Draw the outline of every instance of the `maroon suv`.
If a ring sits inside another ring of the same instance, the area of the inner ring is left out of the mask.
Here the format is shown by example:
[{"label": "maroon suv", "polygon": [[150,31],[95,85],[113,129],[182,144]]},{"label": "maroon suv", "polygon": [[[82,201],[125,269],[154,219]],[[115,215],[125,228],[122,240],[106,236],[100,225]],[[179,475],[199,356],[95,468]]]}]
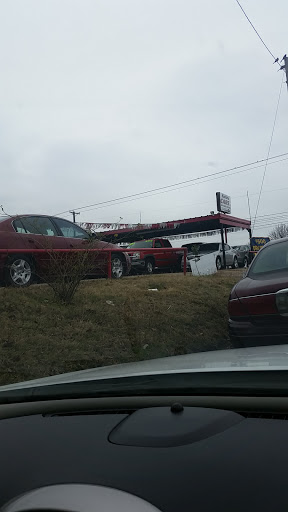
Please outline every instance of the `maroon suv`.
[{"label": "maroon suv", "polygon": [[[93,253],[92,267],[89,271],[89,275],[108,275],[108,254],[107,249],[112,249],[111,256],[111,263],[112,277],[118,278],[129,273],[131,265],[129,256],[125,253],[121,252],[117,246],[94,239],[84,230],[75,224],[65,219],[42,215],[21,215],[9,217],[0,217],[0,282],[20,287],[27,286],[33,282],[39,276],[44,264],[47,271],[47,262],[53,251],[60,249],[97,249]],[[42,249],[41,253],[36,251]],[[13,250],[18,251],[13,254]]]},{"label": "maroon suv", "polygon": [[254,259],[245,278],[235,285],[230,295],[229,302],[229,323],[230,339],[235,347],[288,343],[288,238],[270,241],[262,248]]}]

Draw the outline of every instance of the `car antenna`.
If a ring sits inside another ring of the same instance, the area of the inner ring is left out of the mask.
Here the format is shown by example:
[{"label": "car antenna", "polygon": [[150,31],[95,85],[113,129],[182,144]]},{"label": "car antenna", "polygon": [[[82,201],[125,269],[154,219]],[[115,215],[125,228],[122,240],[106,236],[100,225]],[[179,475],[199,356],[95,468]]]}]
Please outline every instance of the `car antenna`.
[{"label": "car antenna", "polygon": [[12,216],[6,213],[3,207],[3,205],[0,205],[0,207],[3,213],[7,216],[12,217]]}]

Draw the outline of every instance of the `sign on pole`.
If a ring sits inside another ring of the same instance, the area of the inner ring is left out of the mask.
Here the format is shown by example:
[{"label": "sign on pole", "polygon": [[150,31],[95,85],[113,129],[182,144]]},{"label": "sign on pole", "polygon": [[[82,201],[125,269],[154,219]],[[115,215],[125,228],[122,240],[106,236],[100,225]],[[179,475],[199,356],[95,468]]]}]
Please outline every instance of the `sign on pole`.
[{"label": "sign on pole", "polygon": [[271,240],[270,239],[269,237],[253,237],[250,239],[250,243],[251,251],[256,253],[257,252],[267,243]]},{"label": "sign on pole", "polygon": [[217,211],[223,213],[231,214],[231,197],[225,194],[220,192],[216,192]]}]

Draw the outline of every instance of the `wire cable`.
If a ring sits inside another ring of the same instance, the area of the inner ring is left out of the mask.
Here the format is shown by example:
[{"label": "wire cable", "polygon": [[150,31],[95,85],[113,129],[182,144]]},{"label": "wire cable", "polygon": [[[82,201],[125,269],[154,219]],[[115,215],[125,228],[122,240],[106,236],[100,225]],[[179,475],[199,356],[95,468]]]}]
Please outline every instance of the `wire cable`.
[{"label": "wire cable", "polygon": [[[181,185],[193,182],[218,175],[223,174],[239,169],[246,167],[263,162],[267,162],[267,158],[255,161],[245,164],[214,173],[213,173],[188,180],[157,188],[117,198],[88,205],[80,207],[74,208],[75,211],[84,210],[89,211],[86,209],[92,207],[107,204],[115,203],[119,201],[132,198],[137,197],[154,192],[167,189]],[[288,155],[288,151],[287,153],[280,154],[269,158],[268,160],[272,160],[284,156]],[[71,209],[60,212],[54,215],[61,215],[69,212],[72,209]]]},{"label": "wire cable", "polygon": [[281,82],[280,89],[278,97],[276,109],[273,123],[271,135],[267,154],[267,158],[266,163],[264,169],[259,195],[256,208],[253,226],[252,231],[253,233],[253,230],[257,216],[261,197],[262,193],[263,186],[266,174],[268,162],[269,157],[273,139],[278,113],[280,101],[282,90],[283,84],[284,82],[281,75]]},{"label": "wire cable", "polygon": [[[218,176],[210,178],[205,180],[192,183],[179,187],[168,190],[164,190],[140,197],[135,197],[121,201],[110,204],[100,204],[99,206],[89,209],[85,209],[81,212],[83,213],[96,210],[103,208],[114,206],[141,199],[144,199],[158,195],[164,194],[165,193],[177,191],[186,188],[190,187],[225,178],[228,179],[232,176],[238,174],[248,172],[252,170],[261,168],[266,164],[261,164],[261,165],[253,167],[246,169],[242,169],[229,174],[228,176]],[[274,162],[271,162],[267,165],[270,165],[278,163],[288,159],[288,157]]]},{"label": "wire cable", "polygon": [[238,0],[235,0],[242,11],[244,15],[253,29],[264,46],[274,60],[275,63],[275,61],[278,63],[275,56],[271,51],[262,38],[256,28],[253,24],[248,16],[242,6]]}]

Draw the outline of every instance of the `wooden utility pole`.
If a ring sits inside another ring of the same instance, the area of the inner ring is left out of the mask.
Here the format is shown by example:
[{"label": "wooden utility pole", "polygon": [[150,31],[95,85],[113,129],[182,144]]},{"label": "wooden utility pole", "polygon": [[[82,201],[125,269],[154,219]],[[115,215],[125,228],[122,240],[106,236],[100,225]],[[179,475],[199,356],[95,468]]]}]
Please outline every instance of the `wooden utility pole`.
[{"label": "wooden utility pole", "polygon": [[287,88],[288,90],[288,58],[286,54],[285,54],[282,60],[284,61],[285,70],[286,76],[286,80]]},{"label": "wooden utility pole", "polygon": [[75,224],[76,220],[76,215],[78,215],[81,213],[79,212],[75,212],[74,210],[69,212],[70,213],[71,213],[73,217],[73,221]]}]

